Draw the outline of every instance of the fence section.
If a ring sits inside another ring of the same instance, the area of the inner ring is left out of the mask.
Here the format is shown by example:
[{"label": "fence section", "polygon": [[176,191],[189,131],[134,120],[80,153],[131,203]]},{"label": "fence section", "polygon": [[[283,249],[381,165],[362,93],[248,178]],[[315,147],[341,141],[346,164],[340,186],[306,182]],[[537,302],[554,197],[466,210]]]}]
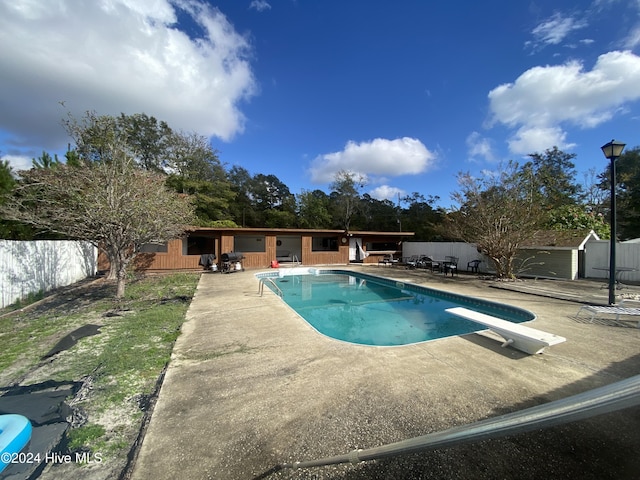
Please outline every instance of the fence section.
[{"label": "fence section", "polygon": [[[437,260],[444,260],[448,256],[458,257],[458,268],[464,270],[469,262],[477,259],[482,261],[484,256],[477,252],[476,244],[470,244],[462,242],[403,242],[403,258],[409,258],[413,256],[418,256],[425,255]],[[480,271],[486,271],[489,266],[485,262],[480,265]]]},{"label": "fence section", "polygon": [[24,241],[0,240],[0,309],[9,305],[31,293],[44,292],[73,283],[95,274],[97,270],[97,249],[88,242],[54,240]]},{"label": "fence section", "polygon": [[[608,278],[609,254],[609,241],[606,240],[602,241],[595,241],[587,243],[585,254],[585,273],[587,277],[594,278]],[[616,267],[626,269],[636,269],[636,271],[621,271],[617,277],[623,282],[627,281],[640,282],[640,244],[636,243],[616,243]]]},{"label": "fence section", "polygon": [[[442,260],[447,256],[459,257],[458,268],[464,270],[468,262],[477,259],[484,260],[480,265],[480,271],[484,272],[491,271],[492,267],[483,255],[478,253],[475,245],[461,242],[403,242],[403,257],[408,258],[415,255],[426,255],[431,257],[435,260]],[[577,278],[577,264],[575,265],[576,273],[571,270],[574,260],[571,249],[556,249],[550,253],[544,251],[544,246],[529,252],[522,250],[523,257],[530,257],[532,252],[538,255],[530,262],[533,266],[537,262],[541,264],[535,267],[539,270],[545,268],[549,271],[553,270],[555,274],[546,273],[529,269],[520,273],[525,276],[537,276],[543,278],[563,278],[572,279]],[[584,252],[584,275],[588,278],[608,278],[609,252],[609,240],[591,240],[586,244]],[[624,269],[618,273],[618,279],[623,282],[640,282],[640,243],[616,243],[616,267]]]}]

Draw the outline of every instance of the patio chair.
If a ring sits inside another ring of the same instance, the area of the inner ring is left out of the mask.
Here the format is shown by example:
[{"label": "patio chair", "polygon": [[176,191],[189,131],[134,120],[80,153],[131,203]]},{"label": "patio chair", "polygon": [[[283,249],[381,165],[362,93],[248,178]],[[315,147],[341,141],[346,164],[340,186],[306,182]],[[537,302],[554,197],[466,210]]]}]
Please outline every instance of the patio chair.
[{"label": "patio chair", "polygon": [[414,255],[404,260],[405,268],[409,269],[413,269],[417,268],[419,257],[418,255]]},{"label": "patio chair", "polygon": [[[625,302],[623,302],[618,306],[607,306],[585,305],[581,307],[576,315],[576,319],[583,310],[591,313],[590,321],[592,324],[597,314],[606,314],[615,315],[615,321],[619,323],[621,315],[630,316],[640,316],[640,308],[628,307],[623,306]],[[640,321],[637,322],[637,328],[640,328]]]},{"label": "patio chair", "polygon": [[473,260],[467,263],[467,271],[471,271],[473,273],[478,273],[479,269],[479,265],[481,262],[481,260]]},{"label": "patio chair", "polygon": [[448,256],[446,256],[442,268],[443,271],[445,276],[450,272],[452,277],[453,276],[455,272],[457,275],[457,271],[458,257]]},{"label": "patio chair", "polygon": [[436,270],[440,271],[440,266],[441,268],[440,262],[434,260],[432,257],[428,256],[423,256],[421,259],[419,265],[420,263],[421,268],[428,269],[432,270],[431,271],[431,272],[435,272]]},{"label": "patio chair", "polygon": [[378,264],[389,265],[393,266],[398,264],[398,260],[393,258],[393,254],[386,254],[388,255],[384,255],[383,259],[378,261]]}]

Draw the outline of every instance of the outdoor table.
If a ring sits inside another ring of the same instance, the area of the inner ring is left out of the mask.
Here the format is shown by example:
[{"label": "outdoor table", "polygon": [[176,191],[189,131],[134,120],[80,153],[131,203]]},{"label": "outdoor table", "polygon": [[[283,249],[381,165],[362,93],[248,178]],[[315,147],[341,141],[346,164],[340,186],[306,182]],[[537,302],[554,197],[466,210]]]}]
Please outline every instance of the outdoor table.
[{"label": "outdoor table", "polygon": [[[632,272],[639,270],[637,268],[629,267],[616,267],[615,272],[615,281],[617,285],[623,285],[620,280],[619,276],[623,273]],[[610,269],[607,267],[594,267],[592,268],[596,270],[609,272]]]}]

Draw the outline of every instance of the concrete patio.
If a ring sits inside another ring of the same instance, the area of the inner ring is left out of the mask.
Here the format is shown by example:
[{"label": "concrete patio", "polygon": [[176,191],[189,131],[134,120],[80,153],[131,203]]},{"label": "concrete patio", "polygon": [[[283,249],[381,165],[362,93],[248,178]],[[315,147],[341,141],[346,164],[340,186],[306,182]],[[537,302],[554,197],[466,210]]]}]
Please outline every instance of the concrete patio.
[{"label": "concrete patio", "polygon": [[[549,292],[603,300],[608,292],[597,282],[527,281],[509,285],[468,275],[446,278],[423,271],[361,266],[351,268],[530,309],[538,318],[530,326],[566,337],[567,341],[532,357],[477,333],[402,347],[369,347],[352,345],[321,336],[269,290],[260,298],[254,271],[203,275],[179,337],[154,412],[131,476],[135,479],[250,479],[254,478],[321,479],[512,479],[632,479],[640,470],[640,408],[633,408],[554,428],[481,443],[357,464],[268,472],[278,464],[342,454],[418,436],[555,400],[640,374],[640,329],[609,322],[575,318],[580,303],[554,298]],[[541,292],[522,293],[509,288],[536,288]]]}]

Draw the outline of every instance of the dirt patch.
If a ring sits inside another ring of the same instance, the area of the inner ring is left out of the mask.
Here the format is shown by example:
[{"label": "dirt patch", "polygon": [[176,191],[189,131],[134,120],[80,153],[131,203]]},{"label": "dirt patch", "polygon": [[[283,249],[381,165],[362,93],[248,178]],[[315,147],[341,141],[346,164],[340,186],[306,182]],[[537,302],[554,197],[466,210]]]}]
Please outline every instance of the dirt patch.
[{"label": "dirt patch", "polygon": [[[8,388],[46,383],[56,379],[66,379],[78,382],[79,387],[65,399],[67,431],[52,452],[28,478],[97,480],[123,478],[139,439],[140,433],[159,389],[159,382],[197,282],[185,286],[168,285],[160,280],[149,292],[142,289],[123,301],[113,300],[114,286],[106,282],[93,280],[62,289],[48,297],[21,310],[0,314],[0,336],[22,347],[14,354],[0,355],[0,395],[7,392]],[[166,326],[146,331],[144,321],[154,325],[155,311],[160,318],[170,318]],[[10,466],[3,474],[12,474]]]}]

